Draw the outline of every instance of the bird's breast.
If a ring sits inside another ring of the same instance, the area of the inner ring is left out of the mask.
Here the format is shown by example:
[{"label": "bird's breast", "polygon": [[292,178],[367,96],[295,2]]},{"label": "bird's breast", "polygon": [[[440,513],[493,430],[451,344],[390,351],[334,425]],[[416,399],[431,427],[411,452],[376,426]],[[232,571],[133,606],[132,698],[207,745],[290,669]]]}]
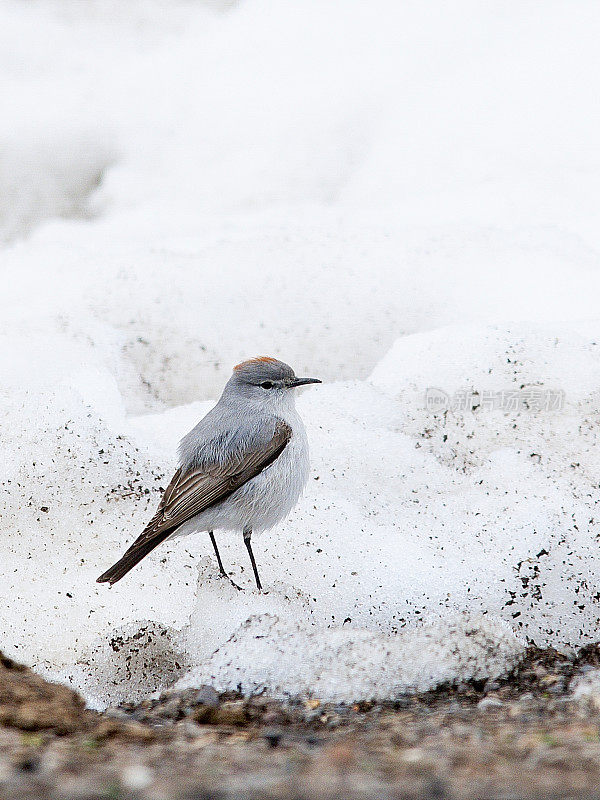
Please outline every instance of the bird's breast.
[{"label": "bird's breast", "polygon": [[278,458],[258,475],[238,490],[232,498],[239,509],[247,518],[246,525],[258,531],[272,527],[289,514],[301,495],[309,476],[309,458],[307,437],[303,425],[294,425],[290,441]]},{"label": "bird's breast", "polygon": [[291,438],[281,454],[266,468],[235,491],[226,499],[202,512],[178,530],[176,535],[181,535],[196,530],[233,530],[240,531],[247,527],[259,532],[271,528],[288,515],[299,499],[309,476],[309,454],[307,436],[303,423],[297,416],[287,415],[285,420],[292,430]]}]

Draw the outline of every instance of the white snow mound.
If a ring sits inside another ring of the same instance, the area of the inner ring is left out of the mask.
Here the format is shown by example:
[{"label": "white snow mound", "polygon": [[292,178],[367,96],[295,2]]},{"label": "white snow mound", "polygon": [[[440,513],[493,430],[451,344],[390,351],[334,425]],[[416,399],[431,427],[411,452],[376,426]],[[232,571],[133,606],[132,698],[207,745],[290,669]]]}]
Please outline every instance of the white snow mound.
[{"label": "white snow mound", "polygon": [[220,691],[237,690],[247,695],[264,692],[282,698],[298,695],[340,702],[359,700],[393,700],[408,692],[425,691],[444,684],[499,676],[508,672],[522,653],[524,644],[505,623],[480,616],[456,616],[430,622],[416,630],[404,631],[393,637],[372,631],[343,628],[330,629],[314,628],[298,622],[283,622],[276,616],[265,614],[251,617],[204,663],[186,674],[176,685],[177,690],[210,683]]},{"label": "white snow mound", "polygon": [[[294,0],[279,4],[260,2],[12,0],[0,4],[0,526],[0,649],[78,688],[98,707],[172,687],[185,673],[249,691],[261,686],[286,696],[316,692],[322,699],[402,692],[509,669],[523,639],[567,649],[598,639],[600,422],[600,173],[597,112],[599,4],[547,3],[541,15],[534,4]],[[144,528],[173,472],[177,442],[215,402],[235,363],[260,353],[280,357],[301,373],[325,380],[298,396],[312,449],[312,470],[305,494],[291,516],[254,544],[266,593],[257,593],[241,536],[216,534],[225,565],[242,592],[220,579],[207,535],[166,542],[112,589],[94,581]]]}]

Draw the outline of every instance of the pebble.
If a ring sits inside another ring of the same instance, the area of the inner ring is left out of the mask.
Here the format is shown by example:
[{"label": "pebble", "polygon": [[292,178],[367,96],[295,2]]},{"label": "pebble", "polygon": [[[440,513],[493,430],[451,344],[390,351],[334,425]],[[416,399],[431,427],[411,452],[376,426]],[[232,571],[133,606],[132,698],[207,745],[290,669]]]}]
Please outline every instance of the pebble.
[{"label": "pebble", "polygon": [[278,746],[282,738],[283,732],[281,728],[267,728],[263,730],[262,735],[272,749]]},{"label": "pebble", "polygon": [[425,756],[425,752],[420,748],[410,748],[404,751],[403,751],[401,755],[402,759],[408,763],[417,763],[423,760]]},{"label": "pebble", "polygon": [[480,700],[477,705],[478,709],[482,711],[490,710],[494,710],[503,707],[504,703],[496,697],[489,695]]},{"label": "pebble", "polygon": [[182,700],[187,704],[201,704],[213,707],[217,707],[219,704],[219,695],[215,688],[209,685],[202,685],[197,689],[189,690],[189,694],[184,694]]},{"label": "pebble", "polygon": [[136,764],[128,767],[124,770],[121,776],[121,782],[124,788],[136,791],[142,790],[149,786],[152,782],[152,772],[146,767],[142,765]]},{"label": "pebble", "polygon": [[223,702],[220,706],[213,710],[211,717],[211,724],[240,726],[246,724],[248,719],[245,700]]}]

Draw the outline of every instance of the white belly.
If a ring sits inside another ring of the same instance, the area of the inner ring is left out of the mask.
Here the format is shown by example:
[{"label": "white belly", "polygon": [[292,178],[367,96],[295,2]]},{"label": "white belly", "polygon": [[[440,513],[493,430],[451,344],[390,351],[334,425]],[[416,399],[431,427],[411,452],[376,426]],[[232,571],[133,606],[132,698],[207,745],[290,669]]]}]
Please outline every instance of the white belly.
[{"label": "white belly", "polygon": [[250,528],[258,533],[272,527],[288,515],[297,502],[308,479],[309,471],[309,458],[307,437],[302,421],[294,420],[291,439],[279,457],[259,474],[237,490],[226,500],[203,512],[182,525],[173,535],[178,536],[196,531],[219,530],[242,530]]}]

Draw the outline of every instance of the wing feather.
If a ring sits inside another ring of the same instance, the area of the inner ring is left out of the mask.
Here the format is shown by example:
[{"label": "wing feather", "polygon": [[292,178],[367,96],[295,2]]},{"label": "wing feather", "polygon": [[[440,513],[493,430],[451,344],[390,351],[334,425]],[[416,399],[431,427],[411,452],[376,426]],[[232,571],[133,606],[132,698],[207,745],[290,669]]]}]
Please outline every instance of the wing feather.
[{"label": "wing feather", "polygon": [[176,472],[164,493],[156,513],[143,531],[119,561],[98,578],[98,582],[115,582],[122,577],[146,555],[178,528],[181,524],[226,498],[276,460],[283,451],[291,438],[291,428],[282,420],[278,420],[272,439],[260,446],[248,447],[225,464],[216,464],[187,471],[180,467]]}]

